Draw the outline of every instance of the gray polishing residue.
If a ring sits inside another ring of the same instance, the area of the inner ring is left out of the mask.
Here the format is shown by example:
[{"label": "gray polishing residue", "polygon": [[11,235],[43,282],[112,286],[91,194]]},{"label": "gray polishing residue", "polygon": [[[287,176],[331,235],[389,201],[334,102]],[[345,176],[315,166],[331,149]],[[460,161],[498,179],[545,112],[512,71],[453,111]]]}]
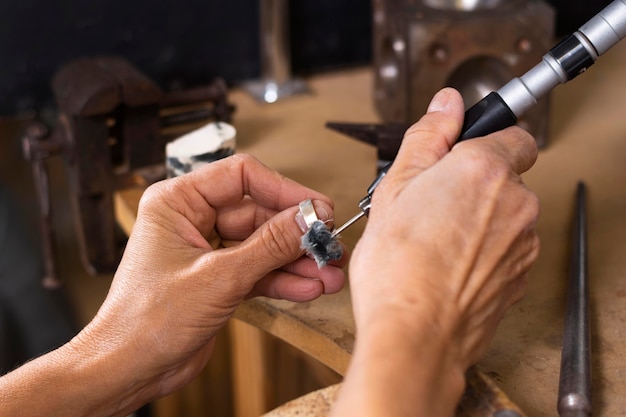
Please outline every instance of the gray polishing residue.
[{"label": "gray polishing residue", "polygon": [[341,259],[343,252],[343,248],[336,238],[332,236],[332,232],[327,228],[323,221],[318,220],[313,223],[308,231],[302,236],[301,243],[301,248],[305,250],[312,255],[320,269],[326,265],[328,261]]}]

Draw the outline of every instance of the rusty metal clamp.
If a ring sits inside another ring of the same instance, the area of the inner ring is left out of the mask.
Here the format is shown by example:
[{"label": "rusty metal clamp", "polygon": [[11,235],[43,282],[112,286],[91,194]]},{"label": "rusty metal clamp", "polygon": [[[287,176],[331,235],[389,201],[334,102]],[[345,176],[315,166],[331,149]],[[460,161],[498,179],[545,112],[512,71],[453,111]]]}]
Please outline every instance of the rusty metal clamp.
[{"label": "rusty metal clamp", "polygon": [[39,120],[28,126],[22,138],[24,156],[32,165],[36,189],[39,199],[45,271],[44,286],[53,287],[60,285],[56,269],[52,212],[46,161],[53,156],[63,156],[83,264],[90,274],[114,272],[118,264],[127,238],[116,224],[113,205],[114,191],[136,185],[138,176],[149,183],[165,176],[165,143],[211,120],[230,122],[235,108],[227,101],[227,84],[219,78],[209,85],[183,91],[165,93],[153,82],[124,59],[117,57],[103,57],[91,59],[80,59],[66,64],[53,78],[52,85],[57,105],[58,119],[54,130]]}]

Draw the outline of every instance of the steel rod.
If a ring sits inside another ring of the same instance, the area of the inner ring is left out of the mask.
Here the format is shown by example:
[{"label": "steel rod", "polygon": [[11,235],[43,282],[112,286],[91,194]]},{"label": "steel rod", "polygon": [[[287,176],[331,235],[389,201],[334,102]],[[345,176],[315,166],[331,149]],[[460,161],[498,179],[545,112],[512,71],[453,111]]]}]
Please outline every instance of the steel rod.
[{"label": "steel rod", "polygon": [[573,225],[573,235],[569,277],[567,291],[567,300],[563,339],[559,387],[557,409],[561,417],[587,417],[591,415],[592,408],[591,389],[591,350],[588,299],[587,256],[587,233],[586,188],[584,183],[580,182],[577,187],[575,215]]}]

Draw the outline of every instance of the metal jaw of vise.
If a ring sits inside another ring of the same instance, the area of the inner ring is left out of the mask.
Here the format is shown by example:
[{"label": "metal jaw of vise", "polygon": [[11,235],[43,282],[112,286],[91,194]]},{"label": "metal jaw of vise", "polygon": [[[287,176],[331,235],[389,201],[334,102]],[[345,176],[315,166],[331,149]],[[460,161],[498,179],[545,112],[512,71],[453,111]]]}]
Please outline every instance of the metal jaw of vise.
[{"label": "metal jaw of vise", "polygon": [[71,201],[83,263],[90,274],[113,272],[118,265],[126,239],[116,224],[113,199],[116,191],[137,184],[139,178],[145,184],[165,177],[165,144],[176,137],[210,120],[230,122],[234,107],[227,102],[227,87],[224,81],[219,79],[208,85],[188,90],[165,93],[156,84],[125,60],[117,57],[103,57],[92,59],[79,59],[64,66],[53,78],[52,87],[57,103],[58,120],[53,130],[39,120],[26,127],[22,141],[25,158],[32,163],[35,184],[40,204],[42,235],[45,271],[44,286],[53,287],[59,284],[56,269],[49,186],[46,159],[58,155],[64,158]]},{"label": "metal jaw of vise", "polygon": [[[438,90],[446,86],[458,88],[465,100],[465,106],[469,108],[489,93],[496,90],[513,77],[521,75],[535,65],[554,42],[554,10],[542,0],[479,0],[469,1],[447,0],[373,0],[374,37],[375,101],[379,114],[384,122],[412,123],[424,114],[431,98]],[[546,146],[549,109],[548,96],[544,98],[518,122],[534,135],[540,147]]]}]

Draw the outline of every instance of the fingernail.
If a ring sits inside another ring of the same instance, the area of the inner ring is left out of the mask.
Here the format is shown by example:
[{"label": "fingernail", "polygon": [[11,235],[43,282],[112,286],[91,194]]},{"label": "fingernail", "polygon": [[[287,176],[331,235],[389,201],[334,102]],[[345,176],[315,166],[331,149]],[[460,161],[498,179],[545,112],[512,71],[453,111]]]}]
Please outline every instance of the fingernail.
[{"label": "fingernail", "polygon": [[449,107],[450,101],[450,96],[446,89],[442,89],[436,94],[431,101],[427,110],[428,113],[435,112],[439,112],[445,110]]},{"label": "fingernail", "polygon": [[331,215],[330,214],[326,208],[326,205],[316,201],[314,201],[314,206],[319,220],[326,222],[330,219]]},{"label": "fingernail", "polygon": [[300,229],[303,233],[306,233],[308,229],[308,227],[305,220],[304,221],[304,217],[300,211],[298,211],[295,217],[295,220],[298,225]]}]

